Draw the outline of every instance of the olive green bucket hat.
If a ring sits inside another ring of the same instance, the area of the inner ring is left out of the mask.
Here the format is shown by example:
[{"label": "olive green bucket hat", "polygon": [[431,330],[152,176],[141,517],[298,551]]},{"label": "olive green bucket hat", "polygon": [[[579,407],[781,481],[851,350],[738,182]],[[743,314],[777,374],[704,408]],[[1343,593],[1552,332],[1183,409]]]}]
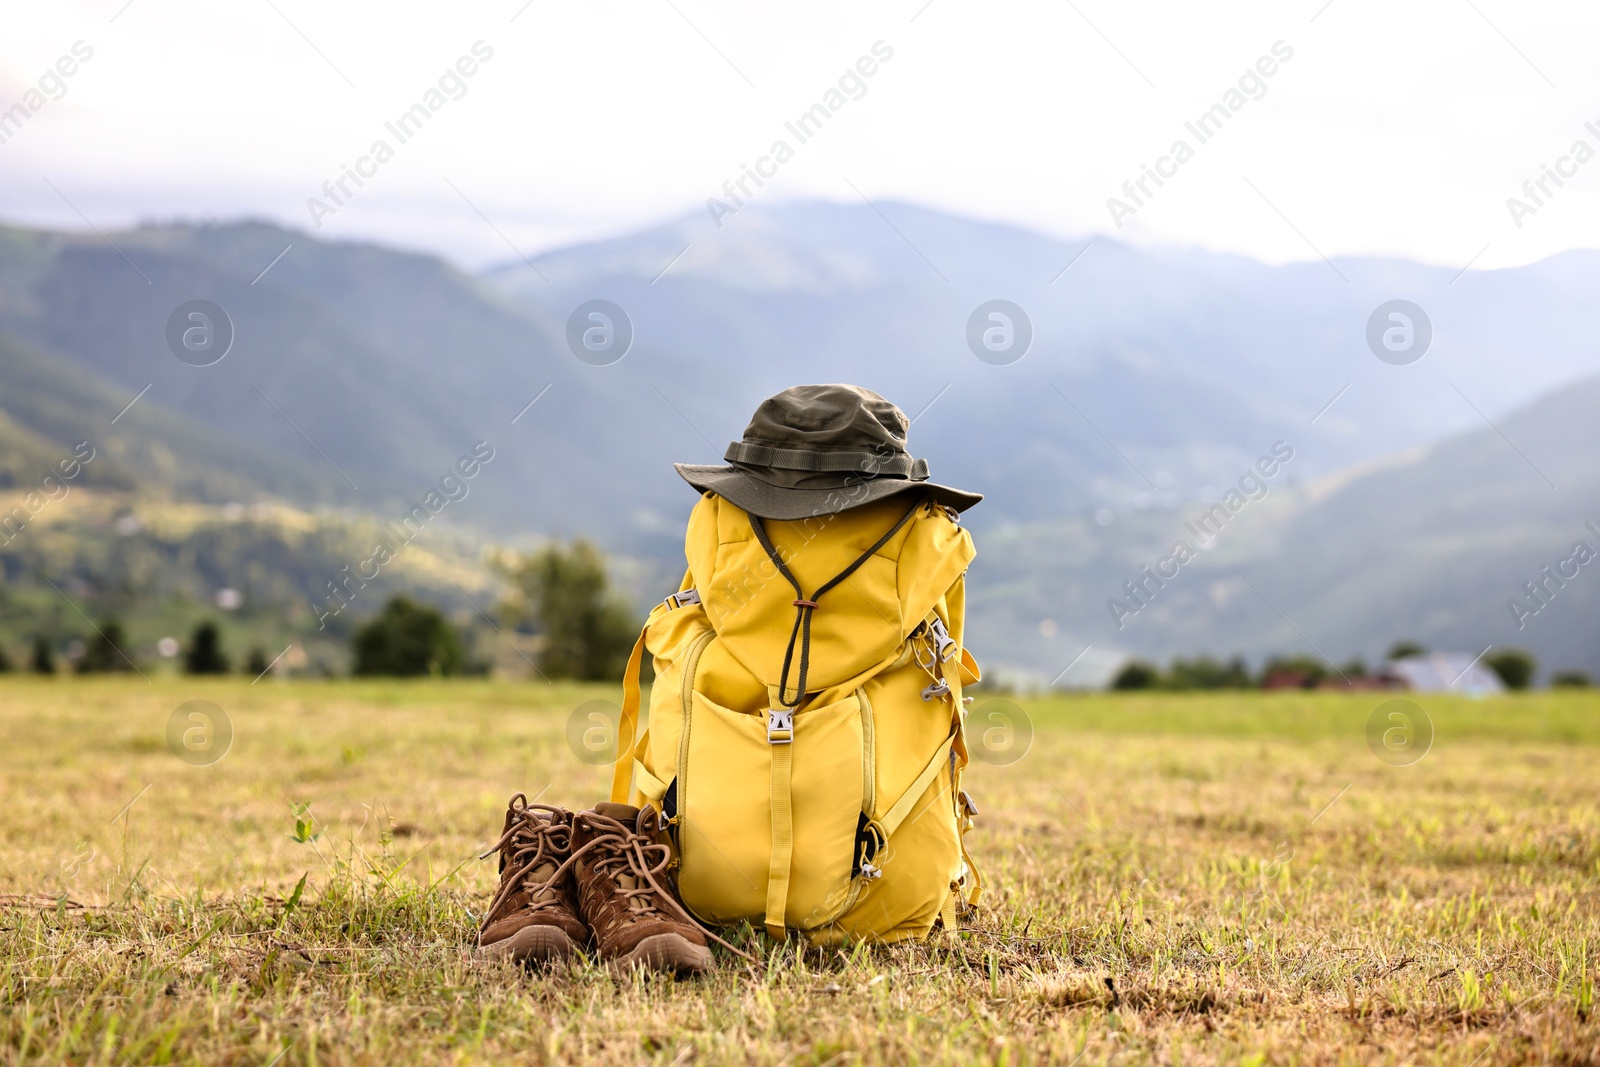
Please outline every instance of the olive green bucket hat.
[{"label": "olive green bucket hat", "polygon": [[730,444],[724,456],[730,466],[675,464],[678,474],[698,491],[715,493],[749,513],[765,519],[794,520],[843,511],[899,494],[918,492],[960,513],[980,501],[983,496],[930,482],[927,461],[911,457],[905,448],[909,422],[902,411],[879,394],[857,386],[837,384],[794,386],[760,403],[741,440]]}]

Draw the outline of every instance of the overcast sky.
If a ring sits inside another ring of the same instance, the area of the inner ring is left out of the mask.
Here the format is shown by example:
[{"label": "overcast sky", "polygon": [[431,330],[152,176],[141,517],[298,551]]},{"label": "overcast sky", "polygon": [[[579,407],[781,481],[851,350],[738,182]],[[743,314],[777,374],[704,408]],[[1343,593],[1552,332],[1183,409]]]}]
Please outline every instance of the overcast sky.
[{"label": "overcast sky", "polygon": [[[1068,237],[1103,231],[1145,244],[1198,245],[1279,262],[1345,254],[1394,254],[1452,266],[1501,267],[1600,242],[1600,160],[1571,156],[1577,140],[1600,151],[1600,6],[1573,2],[1521,5],[1505,0],[1345,0],[1234,4],[1071,2],[722,3],[711,0],[338,4],[293,0],[55,0],[45,5],[5,0],[0,47],[0,134],[0,219],[39,226],[110,228],[148,219],[262,216],[313,229],[309,197],[323,198],[320,235],[429,248],[474,267],[572,242],[617,233],[697,210],[782,138],[794,152],[753,195],[759,201],[819,197],[848,202],[899,199]],[[820,101],[880,42],[870,77],[848,78],[823,129],[803,144],[784,126]],[[340,205],[321,191],[382,140],[393,152]],[[1121,190],[1184,140],[1190,157],[1135,202]],[[405,144],[384,127],[416,103],[438,107]],[[1237,107],[1204,143],[1184,126],[1218,103]],[[1547,164],[1569,172],[1534,202],[1521,189]],[[445,77],[480,42],[470,77]],[[1115,225],[1108,197],[1138,208]],[[1533,209],[1513,220],[1509,196]]]}]

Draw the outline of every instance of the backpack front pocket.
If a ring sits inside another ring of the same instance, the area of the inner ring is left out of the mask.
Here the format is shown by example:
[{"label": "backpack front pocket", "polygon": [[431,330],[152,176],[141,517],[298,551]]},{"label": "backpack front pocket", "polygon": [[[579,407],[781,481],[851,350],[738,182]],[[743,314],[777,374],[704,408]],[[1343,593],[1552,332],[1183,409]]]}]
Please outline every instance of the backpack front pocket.
[{"label": "backpack front pocket", "polygon": [[[783,909],[786,925],[807,930],[831,921],[850,904],[853,851],[865,793],[863,766],[864,740],[860,702],[854,695],[832,704],[795,713],[790,743],[769,741],[767,713],[749,714],[726,709],[695,691],[683,725],[676,788],[681,893],[685,904],[703,920],[724,925],[746,920],[760,922],[766,914],[775,867],[787,881]],[[787,832],[791,848],[787,865],[773,863],[774,846]],[[773,820],[775,790],[779,791],[779,826]],[[788,749],[778,757],[778,782],[774,781],[775,750]],[[785,826],[781,793],[786,791],[788,813]],[[781,771],[786,760],[787,790]]]}]

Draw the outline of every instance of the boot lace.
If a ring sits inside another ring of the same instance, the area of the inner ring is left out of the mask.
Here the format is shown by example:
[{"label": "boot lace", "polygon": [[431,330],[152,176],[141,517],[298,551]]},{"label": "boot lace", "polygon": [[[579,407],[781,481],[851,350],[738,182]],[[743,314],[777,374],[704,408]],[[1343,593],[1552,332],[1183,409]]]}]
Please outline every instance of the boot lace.
[{"label": "boot lace", "polygon": [[[671,861],[671,850],[668,845],[652,840],[644,830],[654,819],[654,809],[645,808],[640,814],[638,823],[632,828],[619,821],[592,811],[576,813],[575,818],[583,820],[596,834],[572,855],[544,884],[551,884],[582,857],[590,853],[599,853],[593,861],[596,870],[610,879],[634,916],[660,915],[662,903],[672,915],[696,927],[708,937],[747,961],[755,963],[755,959],[718,936],[687,911],[670,891],[657,881],[657,874],[664,877]],[[635,885],[631,889],[622,880],[630,875]]]},{"label": "boot lace", "polygon": [[561,820],[562,810],[546,805],[529,805],[521,792],[512,797],[509,805],[510,823],[500,839],[479,857],[486,858],[502,850],[509,843],[512,847],[510,854],[502,853],[504,860],[500,887],[480,926],[480,935],[486,930],[504,903],[520,889],[529,892],[528,910],[539,911],[556,907],[560,901],[553,889],[555,877],[536,881],[530,876],[543,865],[555,865],[558,876],[565,867],[561,860],[570,851],[571,828]]}]

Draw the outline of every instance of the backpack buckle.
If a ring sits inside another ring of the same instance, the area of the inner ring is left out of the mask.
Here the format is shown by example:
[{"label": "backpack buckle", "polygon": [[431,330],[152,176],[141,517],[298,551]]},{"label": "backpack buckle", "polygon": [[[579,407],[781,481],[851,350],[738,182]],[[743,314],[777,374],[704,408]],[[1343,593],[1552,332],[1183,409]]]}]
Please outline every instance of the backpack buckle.
[{"label": "backpack buckle", "polygon": [[691,588],[668,595],[663,601],[670,609],[675,609],[692,604],[700,604],[702,601],[697,589]]},{"label": "backpack buckle", "polygon": [[929,628],[930,635],[936,645],[937,658],[941,661],[945,660],[947,650],[955,647],[956,643],[949,633],[942,619],[936,617]]},{"label": "backpack buckle", "polygon": [[939,678],[933,683],[923,689],[920,695],[924,701],[928,701],[946,696],[952,691],[947,679]]},{"label": "backpack buckle", "polygon": [[793,739],[793,709],[769,709],[767,720],[767,737],[769,744],[791,744]]}]

